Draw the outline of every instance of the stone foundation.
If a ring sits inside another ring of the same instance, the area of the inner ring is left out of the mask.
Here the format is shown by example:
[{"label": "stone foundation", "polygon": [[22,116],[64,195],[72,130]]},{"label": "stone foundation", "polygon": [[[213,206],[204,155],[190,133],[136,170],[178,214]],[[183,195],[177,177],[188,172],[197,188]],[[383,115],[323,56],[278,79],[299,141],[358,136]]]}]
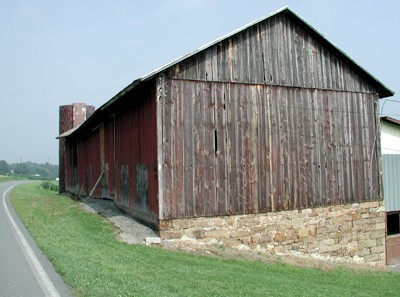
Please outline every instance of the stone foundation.
[{"label": "stone foundation", "polygon": [[180,249],[205,251],[225,248],[252,253],[271,255],[291,255],[305,258],[371,265],[385,265],[385,224],[384,209],[380,206],[380,202],[368,202],[366,203],[300,210],[231,216],[187,219],[178,219],[160,222],[160,234],[162,245]]}]

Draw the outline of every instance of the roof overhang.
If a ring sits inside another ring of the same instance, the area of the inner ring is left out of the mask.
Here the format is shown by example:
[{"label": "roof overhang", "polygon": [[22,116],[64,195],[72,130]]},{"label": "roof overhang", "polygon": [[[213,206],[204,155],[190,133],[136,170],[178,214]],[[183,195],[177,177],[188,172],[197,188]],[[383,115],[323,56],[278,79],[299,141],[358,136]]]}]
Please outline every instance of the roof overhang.
[{"label": "roof overhang", "polygon": [[382,117],[381,116],[381,121],[384,122],[386,122],[400,126],[400,121],[396,119],[386,116]]},{"label": "roof overhang", "polygon": [[63,133],[56,137],[56,139],[65,138],[69,136],[77,130],[78,130],[78,128],[83,124],[79,125]]}]

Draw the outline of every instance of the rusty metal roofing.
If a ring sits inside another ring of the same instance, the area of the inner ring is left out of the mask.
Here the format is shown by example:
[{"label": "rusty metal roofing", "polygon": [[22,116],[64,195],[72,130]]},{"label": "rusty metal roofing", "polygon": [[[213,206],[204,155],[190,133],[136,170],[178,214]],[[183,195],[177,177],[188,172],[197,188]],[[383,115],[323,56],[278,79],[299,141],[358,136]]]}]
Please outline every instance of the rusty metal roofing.
[{"label": "rusty metal roofing", "polygon": [[151,79],[168,69],[168,68],[181,62],[217,44],[222,41],[239,33],[248,28],[266,20],[279,14],[283,14],[299,24],[311,33],[318,41],[336,54],[340,58],[350,65],[359,75],[365,79],[377,89],[380,98],[390,97],[394,95],[393,91],[387,87],[381,82],[352,59],[343,51],[331,42],[327,38],[308,23],[287,6],[285,6],[260,19],[256,20],[217,39],[209,43],[208,43],[192,52],[185,55],[135,80],[103,105],[97,109],[93,115],[78,128],[67,135],[62,137],[70,136],[74,132],[85,126],[88,121],[107,108],[117,100],[143,82]]}]

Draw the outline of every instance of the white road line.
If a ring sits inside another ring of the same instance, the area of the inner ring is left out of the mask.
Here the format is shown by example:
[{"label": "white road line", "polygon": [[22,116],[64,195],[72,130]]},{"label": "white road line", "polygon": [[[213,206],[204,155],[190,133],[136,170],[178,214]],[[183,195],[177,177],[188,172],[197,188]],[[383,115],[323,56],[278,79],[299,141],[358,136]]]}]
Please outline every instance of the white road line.
[{"label": "white road line", "polygon": [[5,211],[17,237],[18,238],[25,253],[27,257],[27,259],[31,265],[42,289],[46,296],[51,297],[60,297],[59,293],[50,279],[48,275],[39,261],[33,251],[22,232],[19,228],[12,216],[8,208],[6,201],[6,196],[7,192],[11,190],[15,186],[12,186],[5,191],[3,195],[3,204]]}]

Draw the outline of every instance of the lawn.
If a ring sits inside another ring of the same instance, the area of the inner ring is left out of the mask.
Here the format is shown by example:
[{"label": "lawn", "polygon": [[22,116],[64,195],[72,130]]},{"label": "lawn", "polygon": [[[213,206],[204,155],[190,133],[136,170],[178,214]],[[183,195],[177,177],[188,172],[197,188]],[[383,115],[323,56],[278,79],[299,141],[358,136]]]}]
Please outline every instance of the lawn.
[{"label": "lawn", "polygon": [[203,256],[165,250],[158,248],[124,244],[115,239],[115,228],[103,217],[82,211],[76,202],[53,191],[40,188],[40,182],[17,186],[11,194],[12,201],[17,211],[40,247],[52,262],[65,281],[72,289],[75,296],[336,296],[399,296],[400,288],[400,274],[383,271],[337,269],[329,270],[296,267],[281,263],[270,264],[244,259],[225,259],[212,256]]}]

